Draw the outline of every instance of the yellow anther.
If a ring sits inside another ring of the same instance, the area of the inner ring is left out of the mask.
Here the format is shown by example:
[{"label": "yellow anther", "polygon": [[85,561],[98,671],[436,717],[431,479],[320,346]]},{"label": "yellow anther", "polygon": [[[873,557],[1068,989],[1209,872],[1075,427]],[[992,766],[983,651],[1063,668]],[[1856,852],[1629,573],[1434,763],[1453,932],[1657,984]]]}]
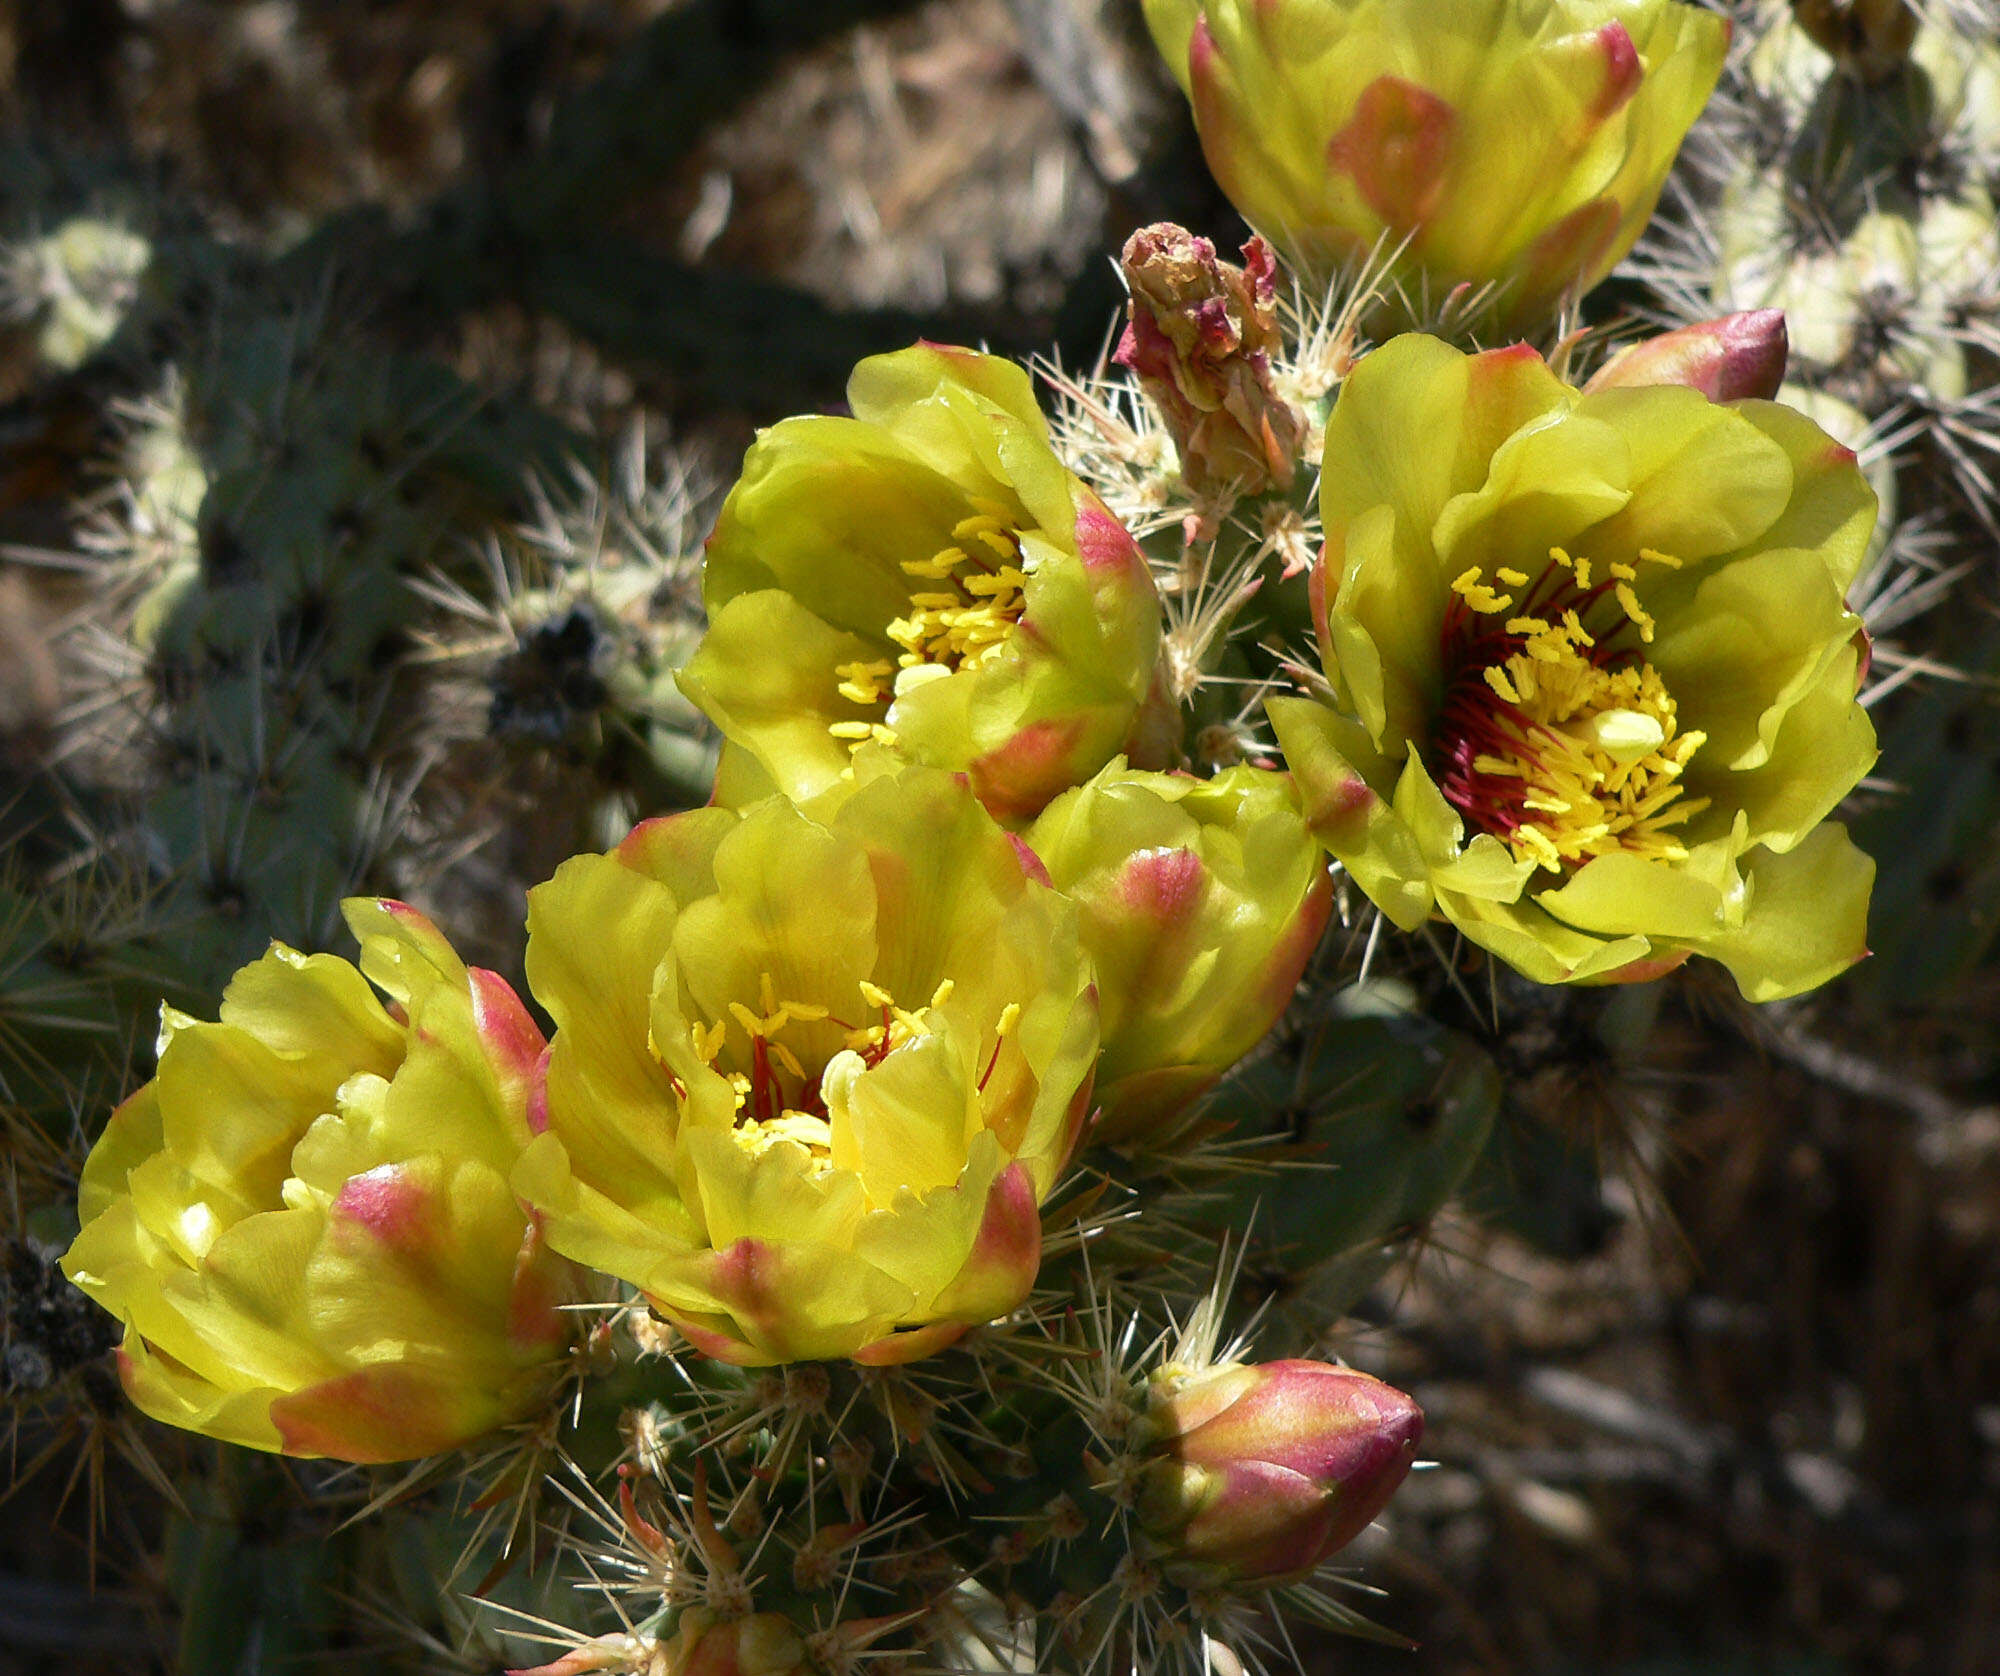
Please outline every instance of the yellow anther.
[{"label": "yellow anther", "polygon": [[995,1025],[996,1038],[1005,1038],[1011,1033],[1018,1023],[1021,1013],[1020,1003],[1010,1002],[1003,1009]]},{"label": "yellow anther", "polygon": [[[976,500],[979,512],[956,523],[952,533],[964,546],[946,546],[928,557],[899,561],[904,574],[950,587],[912,591],[905,612],[887,624],[883,633],[900,650],[896,660],[860,660],[836,666],[839,696],[859,705],[886,704],[912,690],[918,682],[907,679],[912,671],[925,671],[924,680],[982,666],[1006,644],[1026,607],[1026,583],[1014,513],[995,502]],[[871,740],[893,745],[897,734],[885,725],[842,721],[829,724],[831,735],[856,749]],[[996,568],[967,548],[988,549],[1003,562]]]},{"label": "yellow anther", "polygon": [[726,1040],[727,1028],[723,1022],[716,1021],[706,1027],[698,1023],[692,1026],[691,1034],[696,1053],[706,1063],[713,1064]]},{"label": "yellow anther", "polygon": [[785,1071],[803,1081],[807,1075],[803,1065],[789,1047],[776,1039],[770,1039],[767,1044],[769,1054]]},{"label": "yellow anther", "polygon": [[1636,595],[1629,583],[1620,581],[1614,591],[1619,604],[1638,629],[1642,642],[1651,643],[1655,635],[1655,625],[1653,620],[1640,604]]},{"label": "yellow anther", "polygon": [[870,705],[882,702],[888,693],[888,682],[896,666],[887,659],[848,662],[835,667],[835,674],[843,678],[837,689],[841,695],[858,704]]},{"label": "yellow anther", "polygon": [[1483,568],[1473,565],[1451,583],[1452,589],[1463,597],[1471,608],[1483,614],[1495,615],[1503,613],[1514,604],[1512,595],[1500,595],[1481,580]]},{"label": "yellow anther", "polygon": [[1526,587],[1530,578],[1524,573],[1510,568],[1502,567],[1496,570],[1496,579],[1504,584],[1515,587]]},{"label": "yellow anther", "polygon": [[1540,618],[1529,616],[1510,618],[1506,624],[1506,630],[1509,634],[1530,635],[1546,634],[1552,632],[1552,625]]},{"label": "yellow anther", "polygon": [[1550,547],[1550,556],[1553,562],[1561,567],[1573,571],[1578,589],[1587,589],[1590,584],[1590,560],[1585,557],[1573,557],[1561,547]]},{"label": "yellow anther", "polygon": [[1683,561],[1672,555],[1649,548],[1641,548],[1638,555],[1641,561],[1659,564],[1674,570],[1683,569]]},{"label": "yellow anther", "polygon": [[945,977],[937,986],[932,995],[928,1004],[929,1008],[941,1008],[948,1002],[955,990],[955,980]]},{"label": "yellow anther", "polygon": [[867,980],[861,980],[858,986],[864,1002],[871,1007],[880,1008],[892,1008],[894,1004],[893,999],[887,991]]},{"label": "yellow anther", "polygon": [[1637,579],[1637,569],[1631,564],[1612,560],[1608,565],[1609,574],[1615,579],[1629,582]]}]

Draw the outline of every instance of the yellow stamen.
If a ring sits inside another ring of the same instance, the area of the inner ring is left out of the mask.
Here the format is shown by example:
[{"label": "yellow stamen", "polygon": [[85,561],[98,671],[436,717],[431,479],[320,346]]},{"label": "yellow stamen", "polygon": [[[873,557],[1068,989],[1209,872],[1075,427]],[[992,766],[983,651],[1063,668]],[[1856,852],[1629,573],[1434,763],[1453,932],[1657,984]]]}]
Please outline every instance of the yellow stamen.
[{"label": "yellow stamen", "polygon": [[[950,586],[912,591],[906,612],[886,625],[884,633],[899,649],[897,659],[858,660],[836,666],[838,694],[851,703],[868,708],[893,702],[928,680],[983,666],[1004,649],[1025,609],[1027,582],[1018,530],[1019,515],[996,503],[975,499],[978,511],[952,527],[953,542],[929,557],[901,560],[901,569],[911,577]],[[872,741],[894,745],[896,733],[882,721],[845,719],[828,724],[831,735],[855,749]],[[1002,562],[996,567],[984,554],[988,552]]]},{"label": "yellow stamen", "polygon": [[[1519,791],[1498,795],[1502,806],[1529,815],[1501,834],[1516,856],[1555,873],[1617,850],[1663,861],[1686,859],[1677,830],[1707,806],[1707,799],[1683,797],[1679,778],[1706,736],[1679,730],[1677,706],[1656,668],[1625,653],[1608,657],[1596,647],[1629,627],[1642,645],[1652,643],[1657,625],[1636,596],[1637,565],[1615,560],[1605,567],[1614,581],[1611,597],[1624,621],[1590,632],[1574,605],[1546,615],[1510,617],[1504,627],[1520,644],[1504,661],[1478,671],[1485,685],[1513,714],[1497,730],[1512,748],[1483,751],[1472,760],[1472,772],[1514,784]],[[1473,566],[1450,584],[1471,610],[1499,616],[1506,607]],[[1592,561],[1552,547],[1550,562],[1573,575],[1577,590],[1588,589]],[[1679,568],[1673,557],[1642,548],[1638,560]],[[1495,570],[1497,578],[1515,588],[1528,586],[1520,572]]]}]

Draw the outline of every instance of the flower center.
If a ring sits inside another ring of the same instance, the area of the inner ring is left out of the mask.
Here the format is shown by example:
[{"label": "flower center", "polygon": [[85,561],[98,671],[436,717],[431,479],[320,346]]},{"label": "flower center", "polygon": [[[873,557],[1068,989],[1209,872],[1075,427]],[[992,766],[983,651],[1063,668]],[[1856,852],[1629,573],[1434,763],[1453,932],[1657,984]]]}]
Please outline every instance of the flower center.
[{"label": "flower center", "polygon": [[[1430,766],[1442,794],[1475,827],[1500,837],[1517,857],[1556,873],[1617,850],[1674,862],[1688,855],[1674,831],[1707,806],[1708,799],[1684,797],[1679,778],[1706,735],[1679,731],[1676,703],[1657,671],[1637,648],[1654,640],[1655,624],[1636,597],[1637,567],[1615,562],[1594,582],[1592,561],[1554,548],[1547,569],[1533,582],[1521,571],[1498,567],[1491,585],[1477,565],[1455,579],[1442,630],[1447,692],[1432,743]],[[1678,559],[1646,549],[1639,561],[1678,569]]]},{"label": "flower center", "polygon": [[[857,1077],[909,1043],[935,1033],[938,1027],[931,1014],[950,1000],[956,985],[948,978],[939,983],[926,1005],[913,1011],[900,1007],[888,991],[865,979],[858,985],[865,1023],[851,1024],[818,1005],[780,999],[769,973],[760,976],[759,1012],[740,1002],[729,1002],[725,1017],[691,1027],[696,1052],[732,1084],[738,1114],[734,1133],[738,1144],[755,1155],[782,1141],[793,1141],[810,1153],[815,1175],[832,1169],[833,1127],[844,1111],[846,1091]],[[813,1049],[804,1058],[784,1034],[794,1025],[813,1025],[825,1021],[841,1032],[843,1047],[812,1069]],[[1019,1005],[1008,1004],[995,1026],[996,1039],[1005,1039],[1019,1018]],[[743,1039],[741,1048],[732,1039],[732,1031]]]},{"label": "flower center", "polygon": [[[840,695],[865,708],[883,707],[924,683],[986,664],[1006,645],[1026,606],[1020,537],[1005,509],[992,502],[974,501],[979,510],[953,527],[954,544],[925,559],[903,561],[902,569],[912,577],[945,585],[911,594],[907,614],[889,623],[884,632],[902,651],[897,659],[860,660],[836,666]],[[862,719],[835,722],[828,731],[854,749],[870,741],[894,745],[897,735],[883,720]]]}]

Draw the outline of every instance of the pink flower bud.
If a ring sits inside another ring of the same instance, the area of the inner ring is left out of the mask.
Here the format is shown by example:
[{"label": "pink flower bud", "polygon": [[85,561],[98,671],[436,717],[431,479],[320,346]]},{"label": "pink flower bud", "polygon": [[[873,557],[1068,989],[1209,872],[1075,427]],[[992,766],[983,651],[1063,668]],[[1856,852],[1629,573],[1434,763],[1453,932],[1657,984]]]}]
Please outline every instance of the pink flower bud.
[{"label": "pink flower bud", "polygon": [[1272,380],[1271,355],[1280,342],[1276,318],[1276,265],[1270,245],[1257,236],[1243,247],[1244,267],[1219,261],[1212,243],[1168,222],[1139,229],[1127,242],[1121,260],[1130,292],[1129,323],[1113,359],[1134,372],[1164,415],[1179,451],[1182,477],[1195,495],[1258,494],[1291,486],[1306,433],[1305,415],[1279,395]]},{"label": "pink flower bud", "polygon": [[1786,371],[1789,338],[1783,310],[1765,309],[1732,314],[1673,330],[1622,349],[1586,385],[1587,392],[1643,386],[1678,385],[1693,389],[1715,402],[1775,397]]},{"label": "pink flower bud", "polygon": [[1169,1569],[1193,1580],[1245,1583],[1279,1581],[1304,1576],[1347,1544],[1378,1515],[1409,1472],[1422,1431],[1422,1413],[1410,1398],[1369,1375],[1317,1362],[1288,1359],[1263,1365],[1222,1364],[1195,1374],[1170,1368],[1155,1377],[1145,1421],[1155,1458],[1146,1470],[1137,1509],[1141,1525],[1162,1546]]}]

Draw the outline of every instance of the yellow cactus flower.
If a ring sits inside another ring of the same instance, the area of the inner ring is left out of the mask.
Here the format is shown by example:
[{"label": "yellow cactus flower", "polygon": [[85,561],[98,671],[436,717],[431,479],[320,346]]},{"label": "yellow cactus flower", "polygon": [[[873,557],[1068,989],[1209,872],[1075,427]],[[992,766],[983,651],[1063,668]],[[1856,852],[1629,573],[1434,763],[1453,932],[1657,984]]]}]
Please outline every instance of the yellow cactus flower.
[{"label": "yellow cactus flower", "polygon": [[1128,532],[1056,457],[1026,373],[1012,363],[964,349],[928,344],[861,362],[848,385],[853,417],[795,417],[770,429],[752,446],[708,548],[704,586],[711,626],[681,679],[685,692],[780,792],[807,801],[850,777],[855,750],[871,744],[891,747],[902,760],[966,773],[986,807],[1001,819],[1025,819],[1118,753],[1162,755],[1147,744],[1170,710],[1156,687],[1161,612],[1148,567]]},{"label": "yellow cactus flower", "polygon": [[633,1284],[703,1352],[743,1365],[844,1357],[881,1364],[922,1355],[1022,1302],[1040,1264],[1040,1206],[1077,1138],[1098,1045],[1096,1000],[1071,905],[1039,879],[1039,864],[981,809],[959,775],[909,767],[863,780],[824,825],[776,797],[739,812],[715,807],[643,823],[611,854],[574,858],[530,895],[529,982],[557,1023],[546,1072],[545,1133],[524,1153],[514,1185],[543,1214],[553,1248]]},{"label": "yellow cactus flower", "polygon": [[1644,230],[1683,138],[1716,85],[1730,40],[1727,22],[1680,0],[1144,0],[1155,40],[1190,98],[1206,157],[1218,181],[1245,217],[1299,267],[1320,277],[1377,249],[1402,247],[1393,274],[1434,301],[1458,284],[1499,285],[1504,318],[1525,323],[1603,278]]},{"label": "yellow cactus flower", "polygon": [[1271,718],[1320,840],[1391,920],[1408,930],[1439,912],[1467,937],[1540,982],[1649,978],[1699,953],[1724,963],[1751,1000],[1777,999],[1822,983],[1862,956],[1873,865],[1827,817],[1875,760],[1874,731],[1855,698],[1866,639],[1842,598],[1866,552],[1877,504],[1851,452],[1790,408],[1754,398],[1721,403],[1681,386],[1571,389],[1526,345],[1472,356],[1413,334],[1364,357],[1342,390],[1328,429],[1321,507],[1328,541],[1312,582],[1326,689],[1320,697],[1271,701]]},{"label": "yellow cactus flower", "polygon": [[126,1323],[119,1365],[130,1398],[155,1419],[255,1449],[368,1463],[409,1459],[450,1449],[531,1414],[549,1397],[570,1341],[564,1302],[574,1271],[547,1251],[507,1180],[529,1133],[525,1108],[545,1042],[512,990],[493,973],[465,968],[433,924],[399,902],[353,899],[344,908],[361,946],[361,965],[278,946],[233,977],[214,1024],[164,1009],[157,1076],[116,1111],[82,1172],[79,1235],[62,1261],[68,1277]]}]

